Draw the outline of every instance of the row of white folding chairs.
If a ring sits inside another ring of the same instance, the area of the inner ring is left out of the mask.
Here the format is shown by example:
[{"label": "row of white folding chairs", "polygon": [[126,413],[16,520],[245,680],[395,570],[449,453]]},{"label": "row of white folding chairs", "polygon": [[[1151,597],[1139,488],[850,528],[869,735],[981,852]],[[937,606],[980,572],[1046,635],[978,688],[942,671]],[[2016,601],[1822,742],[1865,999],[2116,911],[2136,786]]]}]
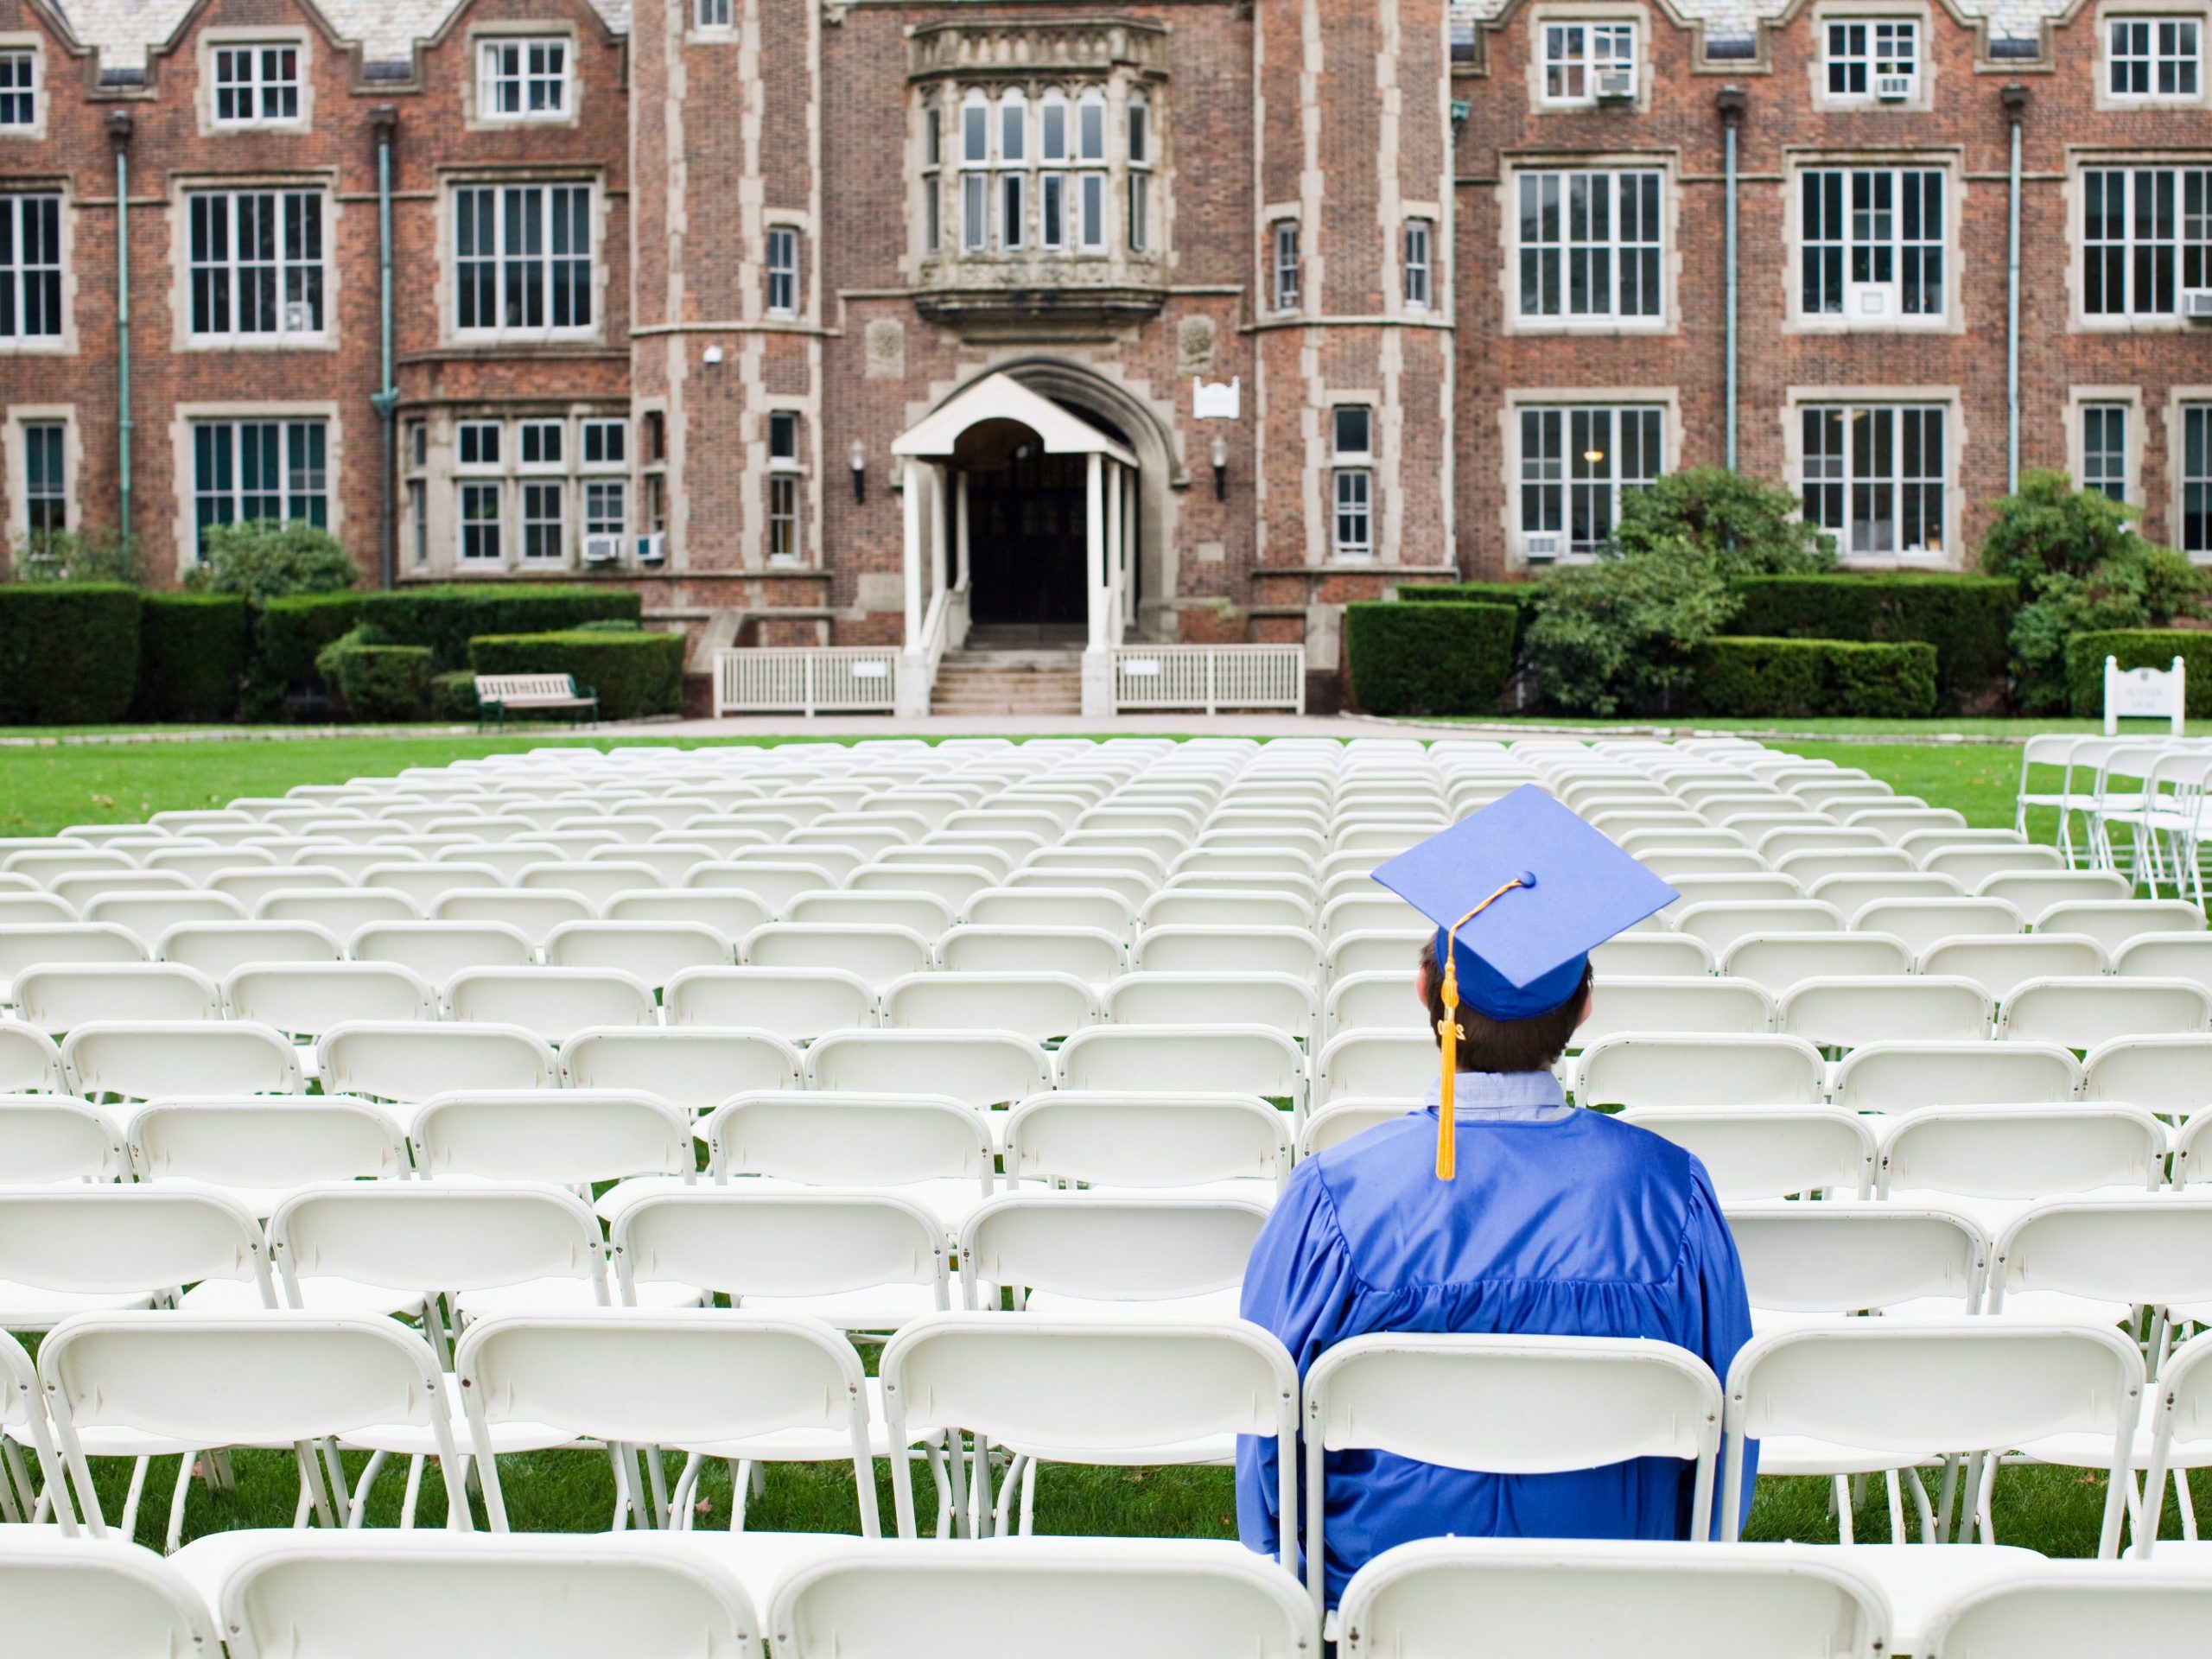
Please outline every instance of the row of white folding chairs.
[{"label": "row of white folding chairs", "polygon": [[1698,935],[1675,930],[1636,930],[1600,945],[1591,955],[1599,975],[1627,977],[1690,977],[1716,974],[1753,980],[1777,994],[1816,973],[1892,974],[1959,972],[1977,979],[2000,1001],[2012,983],[2037,976],[2113,973],[2189,979],[2207,983],[2206,955],[2212,936],[2191,925],[2189,915],[2069,914],[2053,930],[2029,934],[2008,925],[2018,914],[1988,901],[1912,900],[1868,906],[1862,926],[1844,931],[1752,931],[1732,936],[1719,950]]}]

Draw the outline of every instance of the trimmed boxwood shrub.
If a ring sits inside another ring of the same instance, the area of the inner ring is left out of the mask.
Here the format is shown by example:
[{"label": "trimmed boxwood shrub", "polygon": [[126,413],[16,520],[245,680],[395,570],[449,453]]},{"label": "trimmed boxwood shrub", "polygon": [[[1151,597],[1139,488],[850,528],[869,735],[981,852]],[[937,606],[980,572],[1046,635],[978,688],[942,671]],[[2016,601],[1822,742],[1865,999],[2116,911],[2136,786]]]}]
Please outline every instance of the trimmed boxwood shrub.
[{"label": "trimmed boxwood shrub", "polygon": [[1465,603],[1511,606],[1517,614],[1513,644],[1517,652],[1541,590],[1539,581],[1407,585],[1398,590],[1399,600],[1417,602]]},{"label": "trimmed boxwood shrub", "polygon": [[143,594],[140,613],[139,664],[132,717],[154,721],[216,721],[232,719],[238,711],[240,684],[247,666],[251,620],[248,601],[241,595],[158,592]]},{"label": "trimmed boxwood shrub", "polygon": [[411,588],[361,594],[359,620],[370,626],[379,638],[392,643],[429,647],[440,671],[454,671],[471,666],[470,642],[480,636],[550,633],[574,629],[586,622],[612,620],[640,622],[643,596],[632,590],[579,585],[488,584]]},{"label": "trimmed boxwood shrub", "polygon": [[429,713],[433,719],[467,721],[480,719],[480,711],[474,690],[474,674],[470,671],[463,671],[434,675],[429,693]]},{"label": "trimmed boxwood shrub", "polygon": [[1497,711],[1515,664],[1514,646],[1519,613],[1510,607],[1483,604],[1357,602],[1345,607],[1345,633],[1351,702],[1360,709],[1379,715],[1480,715]]},{"label": "trimmed boxwood shrub", "polygon": [[1704,712],[1720,716],[1797,718],[1832,714],[1874,718],[1915,718],[1932,713],[1936,699],[1936,648],[1921,642],[1891,645],[1842,641],[1732,637],[1710,639],[1699,654],[1697,689]]},{"label": "trimmed boxwood shrub", "polygon": [[1743,603],[1730,633],[1751,637],[1825,639],[1882,643],[1925,642],[1936,649],[1939,706],[1950,710],[1986,697],[2005,680],[2008,655],[2007,635],[2020,601],[2016,583],[2005,578],[1909,573],[1752,576],[1738,579],[1731,590]]},{"label": "trimmed boxwood shrub", "polygon": [[109,724],[124,718],[131,705],[138,672],[142,595],[136,588],[119,583],[16,582],[0,586],[0,725]]},{"label": "trimmed boxwood shrub", "polygon": [[427,647],[365,644],[348,639],[337,642],[324,651],[318,665],[324,678],[344,701],[351,719],[377,722],[414,721],[423,716],[433,674],[432,654]]},{"label": "trimmed boxwood shrub", "polygon": [[569,673],[579,685],[596,690],[602,719],[617,720],[680,713],[685,638],[680,633],[571,632],[483,636],[470,641],[469,654],[475,673]]},{"label": "trimmed boxwood shrub", "polygon": [[363,594],[346,593],[279,597],[267,601],[261,608],[257,657],[262,674],[286,686],[307,687],[321,682],[315,660],[328,645],[348,632],[359,620]]},{"label": "trimmed boxwood shrub", "polygon": [[2085,632],[2072,636],[2066,647],[2066,668],[2071,709],[2077,717],[2101,718],[2103,711],[2102,668],[2107,656],[2115,657],[2121,670],[2140,667],[2167,668],[2177,654],[2184,659],[2186,683],[2186,715],[2196,718],[2212,717],[2212,631],[2133,629]]}]

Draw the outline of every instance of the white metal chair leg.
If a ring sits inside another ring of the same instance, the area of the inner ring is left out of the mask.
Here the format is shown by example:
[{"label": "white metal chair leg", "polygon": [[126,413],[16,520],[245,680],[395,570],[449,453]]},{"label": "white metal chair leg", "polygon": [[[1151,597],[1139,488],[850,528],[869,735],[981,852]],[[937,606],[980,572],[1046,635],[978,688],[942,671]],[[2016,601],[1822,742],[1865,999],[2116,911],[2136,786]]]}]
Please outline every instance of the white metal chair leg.
[{"label": "white metal chair leg", "polygon": [[[945,1465],[945,1455],[942,1440],[938,1439],[925,1446],[924,1455],[937,1494],[938,1503],[934,1535],[939,1541],[951,1537],[955,1503]],[[911,1492],[912,1467],[894,1462],[894,1478],[904,1478]]]},{"label": "white metal chair leg", "polygon": [[993,1510],[993,1531],[995,1535],[1011,1536],[1017,1523],[1017,1513],[1020,1498],[1019,1486],[1030,1460],[1021,1454],[1016,1453],[1009,1459],[1004,1480]]},{"label": "white metal chair leg", "polygon": [[187,1497],[191,1489],[194,1453],[188,1449],[180,1458],[168,1516],[163,1554],[175,1554],[181,1544]]},{"label": "white metal chair leg", "polygon": [[135,1541],[138,1508],[146,1482],[150,1459],[139,1458],[135,1459],[125,1497],[124,1510],[120,1529],[123,1536],[127,1540]]},{"label": "white metal chair leg", "polygon": [[213,1448],[203,1457],[203,1467],[208,1471],[216,1490],[229,1492],[236,1492],[237,1483],[229,1448]]},{"label": "white metal chair leg", "polygon": [[1981,1542],[1991,1545],[1996,1542],[1993,1526],[1993,1490],[2000,1458],[1993,1452],[1986,1458],[1977,1491],[1975,1516]]},{"label": "white metal chair leg", "polygon": [[1899,1471],[1893,1469],[1885,1471],[1885,1482],[1893,1544],[1902,1545],[1907,1542],[1902,1490]]},{"label": "white metal chair leg", "polygon": [[1941,1535],[1933,1510],[1930,1505],[1925,1484],[1916,1470],[1908,1471],[1907,1484],[1914,1501],[1922,1541],[1926,1544],[1939,1541]]},{"label": "white metal chair leg", "polygon": [[422,1455],[415,1455],[409,1458],[408,1471],[404,1489],[400,1524],[401,1529],[410,1529],[415,1526],[425,1459]]},{"label": "white metal chair leg", "polygon": [[639,1448],[646,1465],[649,1480],[649,1487],[656,1523],[664,1529],[673,1529],[674,1525],[664,1468],[659,1446],[650,1446]]},{"label": "white metal chair leg", "polygon": [[1039,1466],[1034,1459],[1027,1460],[1022,1484],[1020,1519],[1020,1535],[1027,1538],[1033,1535],[1033,1517]]},{"label": "white metal chair leg", "polygon": [[2183,1541],[2195,1542],[2198,1541],[2197,1522],[2193,1506],[2193,1497],[2189,1483],[2187,1471],[2177,1467],[2172,1471]]},{"label": "white metal chair leg", "polygon": [[1839,1542],[1846,1547],[1855,1542],[1853,1510],[1850,1500],[1849,1482],[1847,1477],[1835,1476],[1831,1480],[1831,1498],[1838,1516]]},{"label": "white metal chair leg", "polygon": [[303,1440],[295,1444],[294,1450],[310,1496],[318,1523],[326,1529],[335,1525],[335,1517],[316,1445],[314,1441]]},{"label": "white metal chair leg", "polygon": [[369,1495],[375,1481],[390,1458],[387,1451],[379,1450],[372,1453],[351,1496],[349,1511],[345,1525],[349,1529],[359,1529],[362,1525]]},{"label": "white metal chair leg", "polygon": [[1929,1541],[1942,1541],[1952,1537],[1952,1519],[1960,1471],[1960,1459],[1955,1454],[1946,1456],[1943,1465],[1935,1534]]},{"label": "white metal chair leg", "polygon": [[[19,1456],[12,1443],[0,1440],[0,1521],[11,1524],[22,1524],[25,1506],[35,1502],[24,1480],[24,1473]],[[25,1494],[19,1502],[18,1492]]]},{"label": "white metal chair leg", "polygon": [[730,1531],[740,1532],[744,1530],[753,1488],[752,1473],[752,1460],[741,1459],[728,1461],[732,1489]]},{"label": "white metal chair leg", "polygon": [[697,1452],[687,1454],[683,1468],[680,1471],[671,1500],[671,1529],[689,1531],[696,1529],[694,1519],[694,1496],[703,1469],[704,1460]]}]

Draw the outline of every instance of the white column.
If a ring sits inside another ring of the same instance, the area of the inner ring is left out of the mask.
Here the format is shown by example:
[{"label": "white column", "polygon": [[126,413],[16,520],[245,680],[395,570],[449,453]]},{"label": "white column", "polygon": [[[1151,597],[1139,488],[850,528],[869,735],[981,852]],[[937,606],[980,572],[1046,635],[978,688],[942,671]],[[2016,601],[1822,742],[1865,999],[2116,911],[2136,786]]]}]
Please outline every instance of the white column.
[{"label": "white column", "polygon": [[1107,462],[1107,515],[1105,531],[1105,579],[1103,616],[1103,644],[1119,644],[1121,631],[1122,563],[1123,556],[1123,468],[1116,462]]},{"label": "white column", "polygon": [[1135,562],[1138,514],[1138,474],[1135,468],[1123,469],[1124,498],[1122,528],[1120,591],[1122,598],[1120,623],[1124,631],[1133,625],[1135,619]]},{"label": "white column", "polygon": [[945,522],[945,482],[948,468],[933,463],[930,468],[930,494],[928,531],[930,556],[929,598],[933,601],[947,587],[947,527]]},{"label": "white column", "polygon": [[1089,581],[1088,635],[1090,649],[1102,650],[1108,641],[1105,613],[1107,547],[1103,481],[1103,457],[1095,451],[1087,456],[1085,530],[1087,572]]},{"label": "white column", "polygon": [[909,461],[904,467],[903,516],[903,562],[905,624],[905,649],[911,652],[920,649],[924,617],[922,587],[923,489],[927,469]]},{"label": "white column", "polygon": [[970,587],[969,476],[963,469],[957,474],[956,492],[956,587],[963,591]]}]

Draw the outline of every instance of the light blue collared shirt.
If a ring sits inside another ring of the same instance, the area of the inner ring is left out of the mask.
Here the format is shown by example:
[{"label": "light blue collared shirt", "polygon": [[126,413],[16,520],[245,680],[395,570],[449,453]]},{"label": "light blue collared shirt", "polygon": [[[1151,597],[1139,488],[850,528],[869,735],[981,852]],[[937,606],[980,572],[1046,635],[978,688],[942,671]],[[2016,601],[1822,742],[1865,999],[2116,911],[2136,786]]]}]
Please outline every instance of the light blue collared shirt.
[{"label": "light blue collared shirt", "polygon": [[[1472,1071],[1458,1072],[1455,1082],[1454,1122],[1471,1121],[1544,1123],[1560,1120],[1578,1109],[1567,1104],[1558,1078],[1548,1071],[1503,1074]],[[1428,1083],[1425,1104],[1430,1111],[1439,1108],[1441,1088],[1440,1077]]]}]

